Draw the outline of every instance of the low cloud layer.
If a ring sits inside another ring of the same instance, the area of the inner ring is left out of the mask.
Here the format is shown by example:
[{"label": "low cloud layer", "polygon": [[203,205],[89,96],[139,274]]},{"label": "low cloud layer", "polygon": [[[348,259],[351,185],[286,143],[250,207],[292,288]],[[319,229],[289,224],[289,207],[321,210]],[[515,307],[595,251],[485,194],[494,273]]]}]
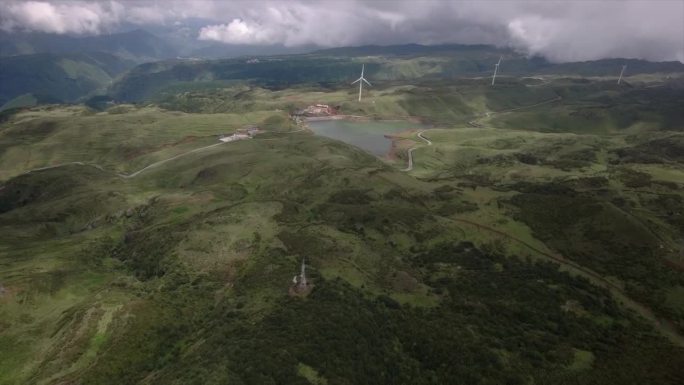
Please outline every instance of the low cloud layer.
[{"label": "low cloud layer", "polygon": [[119,13],[122,7],[117,3],[112,4],[114,10],[97,3],[54,3],[40,1],[10,2],[0,13],[2,29],[8,31],[23,30],[61,34],[67,33],[86,34],[93,34],[98,33],[119,21]]},{"label": "low cloud layer", "polygon": [[33,31],[62,34],[95,34],[113,31],[122,24],[153,25],[175,25],[190,17],[211,20],[197,30],[197,39],[234,44],[259,45],[281,44],[287,46],[315,45],[325,47],[371,44],[403,44],[480,43],[511,47],[530,54],[542,55],[553,61],[571,61],[618,57],[684,61],[684,0],[618,1],[489,1],[483,2],[439,0],[405,1],[313,1],[309,0],[275,1],[120,1],[10,1],[0,11],[0,28],[6,31]]}]

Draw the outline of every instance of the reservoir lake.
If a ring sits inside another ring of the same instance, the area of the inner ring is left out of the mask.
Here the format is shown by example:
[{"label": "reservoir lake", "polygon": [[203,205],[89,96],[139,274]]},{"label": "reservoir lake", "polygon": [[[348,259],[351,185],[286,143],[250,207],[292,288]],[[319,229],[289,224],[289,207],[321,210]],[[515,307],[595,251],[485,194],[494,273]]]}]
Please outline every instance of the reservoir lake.
[{"label": "reservoir lake", "polygon": [[391,140],[384,136],[394,134],[411,129],[418,128],[426,128],[427,126],[423,124],[406,121],[368,121],[346,120],[319,120],[307,122],[308,126],[315,134],[342,141],[360,148],[376,156],[381,157],[386,155],[391,148]]}]

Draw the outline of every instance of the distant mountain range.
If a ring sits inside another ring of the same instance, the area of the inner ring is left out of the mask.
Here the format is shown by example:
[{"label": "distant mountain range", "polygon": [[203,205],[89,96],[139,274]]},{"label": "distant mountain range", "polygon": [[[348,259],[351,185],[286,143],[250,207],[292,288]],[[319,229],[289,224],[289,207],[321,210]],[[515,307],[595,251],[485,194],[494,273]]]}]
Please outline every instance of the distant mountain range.
[{"label": "distant mountain range", "polygon": [[182,56],[206,59],[216,59],[249,56],[278,55],[286,55],[307,53],[316,49],[316,47],[309,46],[297,47],[286,47],[282,45],[257,46],[249,45],[230,45],[219,43],[211,43],[211,44],[193,49],[185,52]]},{"label": "distant mountain range", "polygon": [[62,54],[67,53],[102,52],[118,56],[123,59],[139,63],[177,57],[177,50],[164,40],[144,30],[138,29],[132,31],[106,35],[79,37],[40,33],[14,33],[0,32],[0,56],[11,56],[42,53]]},{"label": "distant mountain range", "polygon": [[270,54],[291,54],[304,52],[312,47],[294,48],[279,46],[242,46],[197,41],[194,36],[179,37],[171,35],[166,31],[160,31],[168,40],[141,29],[104,35],[83,37],[41,33],[10,33],[0,30],[0,80],[2,84],[0,91],[0,110],[42,103],[74,102],[108,86],[118,75],[138,64],[178,58],[221,58]]},{"label": "distant mountain range", "polygon": [[52,103],[63,102],[73,102],[86,95],[98,89],[105,89],[116,77],[136,64],[131,61],[124,60],[118,56],[101,52],[92,53],[45,53],[30,55],[24,55],[0,58],[0,109],[5,109],[46,102]]},{"label": "distant mountain range", "polygon": [[355,79],[358,75],[361,63],[365,63],[366,73],[369,78],[381,82],[410,82],[414,80],[435,80],[468,77],[472,78],[489,77],[496,62],[503,57],[500,73],[501,77],[512,76],[560,75],[567,76],[618,76],[622,65],[627,64],[629,76],[639,73],[665,73],[684,72],[684,64],[677,62],[652,62],[630,59],[609,59],[594,61],[556,64],[539,57],[528,57],[507,49],[481,45],[471,46],[461,45],[424,46],[411,44],[396,46],[372,46],[337,48],[317,51],[307,54],[260,57],[256,60],[240,59],[166,61],[141,65],[126,73],[110,88],[110,95],[117,100],[135,102],[153,99],[165,93],[196,88],[220,87],[223,82],[246,81],[270,88],[282,88],[306,83],[331,86]]},{"label": "distant mountain range", "polygon": [[[381,55],[406,56],[444,54],[451,53],[480,52],[486,52],[491,53],[495,47],[488,45],[469,45],[455,44],[433,45],[407,44],[402,45],[396,45],[386,46],[372,45],[349,47],[340,47],[316,50],[314,53],[324,55],[330,55],[339,56],[343,55],[354,56]],[[513,52],[510,50],[506,49],[502,49],[501,52]]]},{"label": "distant mountain range", "polygon": [[[612,59],[587,62],[555,64],[538,57],[528,57],[509,49],[483,45],[448,45],[426,46],[415,44],[384,46],[345,47],[317,50],[313,46],[305,47],[223,45],[214,42],[198,41],[191,34],[181,38],[160,30],[163,38],[144,30],[135,29],[130,31],[106,35],[83,37],[37,33],[14,33],[0,32],[0,109],[49,101],[54,102],[76,102],[99,91],[122,101],[140,101],[153,98],[166,89],[182,84],[187,88],[197,83],[211,86],[211,82],[250,81],[269,87],[284,87],[306,83],[333,84],[348,80],[357,75],[359,64],[365,61],[367,74],[376,81],[407,81],[413,79],[429,79],[489,76],[494,64],[503,55],[501,75],[531,76],[541,74],[562,74],[586,76],[616,76],[623,63],[628,65],[628,74],[662,72],[684,72],[684,64],[677,62],[655,63],[640,60]],[[260,60],[247,60],[256,57]]]},{"label": "distant mountain range", "polygon": [[238,56],[295,54],[313,51],[317,48],[312,46],[296,47],[286,47],[282,45],[259,46],[251,45],[233,45],[197,40],[193,37],[187,37],[183,40],[165,33],[166,39],[141,29],[135,29],[130,31],[96,36],[80,37],[41,33],[11,33],[0,31],[0,57],[45,53],[53,53],[57,54],[68,53],[103,52],[119,56],[123,59],[141,63],[179,57],[188,57],[210,59],[239,57]]}]

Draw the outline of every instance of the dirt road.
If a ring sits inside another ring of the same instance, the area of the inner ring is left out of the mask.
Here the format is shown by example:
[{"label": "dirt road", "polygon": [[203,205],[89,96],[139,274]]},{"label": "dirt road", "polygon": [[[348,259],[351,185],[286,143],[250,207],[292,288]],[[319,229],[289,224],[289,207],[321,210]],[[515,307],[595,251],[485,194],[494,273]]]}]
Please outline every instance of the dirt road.
[{"label": "dirt road", "polygon": [[[418,148],[420,147],[418,146],[414,146],[408,150],[408,164],[406,168],[401,171],[411,171],[413,168],[413,151]],[[426,142],[428,146],[432,146],[432,143],[429,139],[425,138],[422,134],[427,131],[430,129],[426,130],[425,130],[418,132],[417,136]]]},{"label": "dirt road", "polygon": [[[13,178],[35,172],[57,168],[74,165],[93,167],[99,170],[113,173],[122,178],[134,178],[145,171],[159,166],[165,163],[193,153],[199,152],[231,142],[220,142],[214,144],[194,149],[150,164],[136,171],[129,174],[120,173],[116,173],[106,169],[102,166],[98,164],[84,161],[67,162],[54,165],[36,168],[32,169],[11,177]],[[303,127],[296,130],[284,132],[281,133],[288,134],[306,131],[307,127]]]},{"label": "dirt road", "polygon": [[494,115],[506,113],[521,110],[535,107],[563,100],[561,96],[557,96],[557,97],[540,102],[535,104],[503,110],[491,112],[487,112],[483,114],[478,115],[472,120],[467,123],[472,127],[481,128],[484,127],[477,122],[477,120]]}]

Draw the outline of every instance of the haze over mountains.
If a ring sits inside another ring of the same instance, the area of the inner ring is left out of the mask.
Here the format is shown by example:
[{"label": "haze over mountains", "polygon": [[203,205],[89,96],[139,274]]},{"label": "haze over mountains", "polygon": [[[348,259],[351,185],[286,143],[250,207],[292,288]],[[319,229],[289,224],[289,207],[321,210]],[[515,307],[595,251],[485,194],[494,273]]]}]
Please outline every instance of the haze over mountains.
[{"label": "haze over mountains", "polygon": [[164,40],[142,29],[112,34],[92,36],[75,36],[40,33],[14,33],[0,32],[0,56],[11,56],[44,53],[62,54],[67,53],[102,52],[116,55],[125,60],[140,62],[164,59],[173,57],[177,54],[177,50]]},{"label": "haze over mountains", "polygon": [[301,52],[302,48],[239,46],[211,43],[200,43],[193,47],[189,47],[178,41],[168,41],[142,29],[136,29],[131,31],[93,36],[75,36],[34,32],[24,33],[11,33],[0,31],[0,81],[4,85],[0,91],[0,107],[20,96],[20,101],[6,105],[4,109],[16,106],[29,101],[62,102],[72,102],[99,90],[101,94],[123,72],[141,63],[172,59],[180,56],[198,58],[232,57],[246,55]]},{"label": "haze over mountains", "polygon": [[45,53],[52,53],[57,54],[68,53],[103,52],[119,56],[123,59],[138,63],[174,58],[178,56],[204,58],[231,57],[245,55],[280,54],[306,52],[315,48],[311,46],[293,48],[280,45],[265,46],[241,45],[231,45],[193,40],[176,40],[159,37],[155,34],[143,29],[135,29],[130,31],[92,36],[77,36],[42,33],[9,33],[0,30],[0,53],[1,57]]}]

